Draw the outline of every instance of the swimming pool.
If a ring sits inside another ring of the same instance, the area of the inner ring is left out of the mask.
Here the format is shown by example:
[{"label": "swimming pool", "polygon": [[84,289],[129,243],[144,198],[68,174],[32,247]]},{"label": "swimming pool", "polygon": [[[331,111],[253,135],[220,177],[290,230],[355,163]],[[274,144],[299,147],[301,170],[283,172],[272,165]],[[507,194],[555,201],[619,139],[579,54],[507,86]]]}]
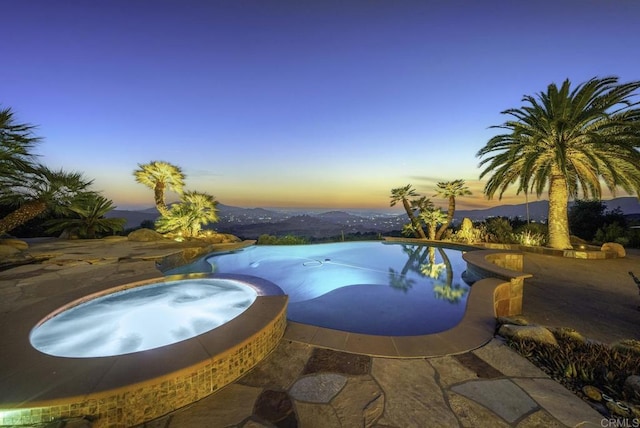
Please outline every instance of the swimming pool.
[{"label": "swimming pool", "polygon": [[426,245],[371,241],[357,242],[284,246],[253,246],[227,253],[209,255],[197,262],[166,273],[208,272],[251,275],[263,278],[276,284],[290,297],[286,316],[290,321],[361,334],[397,336],[408,336],[432,334],[447,330],[458,324],[464,315],[469,287],[462,278],[466,265],[459,250]]}]

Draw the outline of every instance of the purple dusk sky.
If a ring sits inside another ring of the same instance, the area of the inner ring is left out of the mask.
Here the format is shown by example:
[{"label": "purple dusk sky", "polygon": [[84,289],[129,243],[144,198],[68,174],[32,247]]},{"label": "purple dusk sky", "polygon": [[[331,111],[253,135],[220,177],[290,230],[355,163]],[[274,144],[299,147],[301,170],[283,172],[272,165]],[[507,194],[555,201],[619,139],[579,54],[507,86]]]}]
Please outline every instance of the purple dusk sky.
[{"label": "purple dusk sky", "polygon": [[639,79],[640,0],[448,1],[369,0],[365,1],[295,1],[29,0],[0,0],[2,53],[0,71],[0,107],[13,109],[19,121],[38,125],[37,134],[45,139],[37,150],[47,166],[82,172],[121,209],[153,206],[153,192],[135,181],[132,174],[138,164],[162,159],[182,167],[187,176],[187,189],[209,192],[224,204],[243,206],[281,207],[388,208],[390,189],[412,183],[422,195],[433,196],[436,181],[465,179],[475,195],[458,199],[458,208],[484,207],[489,204],[522,202],[518,197],[488,202],[483,196],[476,153],[497,131],[488,127],[504,122],[503,109],[521,106],[522,95],[544,91],[549,83],[570,79],[575,85],[595,76],[617,75],[623,82]]}]

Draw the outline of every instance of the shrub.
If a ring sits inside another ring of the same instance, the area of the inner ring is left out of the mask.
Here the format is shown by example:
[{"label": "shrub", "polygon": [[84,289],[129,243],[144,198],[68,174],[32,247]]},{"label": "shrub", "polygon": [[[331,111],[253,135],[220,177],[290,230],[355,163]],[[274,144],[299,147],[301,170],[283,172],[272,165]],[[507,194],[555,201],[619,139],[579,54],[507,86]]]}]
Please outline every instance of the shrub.
[{"label": "shrub", "polygon": [[487,237],[489,242],[493,242],[507,244],[513,243],[513,230],[509,220],[503,217],[496,217],[489,219],[485,221],[487,232]]},{"label": "shrub", "polygon": [[613,222],[615,223],[608,224],[597,230],[593,239],[594,243],[601,244],[605,242],[614,242],[618,243],[622,245],[627,245],[629,241],[629,238],[625,236],[626,232],[624,228],[617,222]]},{"label": "shrub", "polygon": [[308,243],[307,239],[303,237],[299,237],[291,235],[286,235],[282,237],[272,236],[274,235],[263,234],[258,237],[257,244],[260,245],[300,245]]}]

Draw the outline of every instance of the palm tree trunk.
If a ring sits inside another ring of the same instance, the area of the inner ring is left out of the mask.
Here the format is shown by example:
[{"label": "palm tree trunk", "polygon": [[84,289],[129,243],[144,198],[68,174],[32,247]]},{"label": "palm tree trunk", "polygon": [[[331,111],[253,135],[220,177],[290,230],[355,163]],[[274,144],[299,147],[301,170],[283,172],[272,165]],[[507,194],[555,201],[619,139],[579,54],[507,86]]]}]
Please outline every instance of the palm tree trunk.
[{"label": "palm tree trunk", "polygon": [[442,236],[453,220],[454,215],[455,211],[455,197],[450,195],[449,200],[447,215],[447,221],[441,225],[436,234],[435,239],[438,240],[442,239]]},{"label": "palm tree trunk", "polygon": [[0,220],[0,235],[7,233],[31,220],[41,214],[46,210],[47,206],[45,202],[36,200],[27,203],[21,206],[14,211],[10,213]]},{"label": "palm tree trunk", "polygon": [[434,224],[429,224],[428,228],[429,232],[429,239],[432,240],[436,240],[436,227],[438,227]]},{"label": "palm tree trunk", "polygon": [[407,199],[403,197],[402,201],[403,205],[413,227],[415,236],[422,239],[426,239],[425,233],[419,221],[415,216],[411,207]]},{"label": "palm tree trunk", "polygon": [[560,249],[571,249],[572,247],[570,240],[569,226],[568,221],[568,192],[566,180],[564,176],[560,174],[551,175],[549,191],[549,211],[548,218],[549,244],[551,248]]},{"label": "palm tree trunk", "polygon": [[161,216],[166,217],[169,215],[169,210],[165,203],[164,196],[165,184],[159,181],[154,188],[154,198],[157,210],[158,210]]}]

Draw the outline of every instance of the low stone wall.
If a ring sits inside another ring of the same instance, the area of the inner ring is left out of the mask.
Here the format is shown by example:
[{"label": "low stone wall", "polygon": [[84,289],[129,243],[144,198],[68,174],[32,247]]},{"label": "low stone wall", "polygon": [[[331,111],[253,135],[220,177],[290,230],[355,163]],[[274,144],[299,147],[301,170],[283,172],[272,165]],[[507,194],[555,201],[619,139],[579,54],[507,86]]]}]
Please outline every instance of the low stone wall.
[{"label": "low stone wall", "polygon": [[502,281],[494,290],[494,304],[496,317],[519,315],[522,311],[522,304],[524,280],[533,276],[523,272],[523,254],[519,253],[494,250],[472,251],[463,254],[463,258],[467,263],[467,278],[478,282],[487,279]]},{"label": "low stone wall", "polygon": [[615,245],[623,249],[621,250],[617,248],[615,250],[611,248],[614,244],[606,243],[602,247],[598,247],[587,245],[582,245],[576,246],[572,249],[567,249],[563,250],[537,246],[528,246],[517,244],[483,243],[480,243],[476,245],[489,249],[496,249],[520,251],[560,257],[584,259],[609,259],[619,257],[624,257],[624,249],[618,244]]}]

